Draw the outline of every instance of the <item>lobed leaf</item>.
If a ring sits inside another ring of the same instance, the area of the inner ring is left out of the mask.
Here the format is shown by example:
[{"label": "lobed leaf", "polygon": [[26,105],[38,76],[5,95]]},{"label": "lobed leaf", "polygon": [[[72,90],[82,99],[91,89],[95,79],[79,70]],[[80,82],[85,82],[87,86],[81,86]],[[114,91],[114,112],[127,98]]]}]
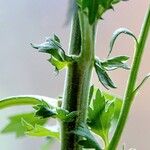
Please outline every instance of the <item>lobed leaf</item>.
[{"label": "lobed leaf", "polygon": [[50,107],[45,101],[42,101],[41,103],[34,106],[32,107],[36,110],[35,115],[41,118],[46,118],[55,116],[57,114],[53,111],[55,110],[51,110],[55,108],[54,107]]},{"label": "lobed leaf", "polygon": [[82,123],[80,124],[79,125],[74,131],[70,132],[73,133],[83,138],[86,138],[84,139],[79,141],[78,144],[82,146],[84,147],[82,148],[94,148],[96,150],[102,150],[100,146],[97,142],[93,135],[91,133],[86,124]]},{"label": "lobed leaf", "polygon": [[113,5],[120,2],[121,1],[123,0],[76,0],[77,4],[81,10],[82,11],[84,11],[87,15],[89,19],[89,23],[92,24],[93,24],[99,19],[101,19],[104,12],[110,9],[114,9],[113,8],[112,4]]},{"label": "lobed leaf", "polygon": [[19,114],[9,117],[9,122],[1,132],[2,134],[11,133],[15,133],[17,137],[20,137],[25,136],[25,129],[22,125],[21,120],[24,119],[31,125],[34,126],[36,125],[34,124],[43,125],[47,122],[47,119],[40,119],[36,117],[34,117],[34,113],[22,113],[24,114]]},{"label": "lobed leaf", "polygon": [[109,135],[112,128],[113,130],[116,126],[120,113],[122,105],[122,100],[105,92],[100,92],[100,90],[96,88],[95,89],[95,90],[92,97],[91,103],[88,110],[88,118],[87,123],[88,125],[94,133],[100,136],[104,140],[105,144],[106,147],[109,142]]},{"label": "lobed leaf", "polygon": [[72,59],[72,57],[67,56],[61,45],[61,42],[59,38],[58,39],[58,35],[57,37],[55,34],[53,38],[47,38],[45,42],[39,45],[31,44],[32,47],[39,50],[39,52],[47,53],[51,55],[51,57],[48,61],[54,66],[55,66],[56,71],[58,71],[64,68],[71,63]]},{"label": "lobed leaf", "polygon": [[118,57],[108,58],[107,59],[103,61],[97,58],[95,60],[94,66],[99,80],[106,89],[112,88],[116,88],[115,84],[113,82],[107,73],[107,71],[111,71],[116,69],[121,68],[128,70],[130,69],[127,64],[127,60],[130,58],[126,56],[116,56]]},{"label": "lobed leaf", "polygon": [[72,122],[75,118],[77,116],[77,112],[76,111],[70,112],[64,109],[57,107],[53,108],[55,107],[50,107],[45,103],[47,102],[41,102],[43,103],[34,106],[33,108],[36,110],[35,115],[41,118],[50,118],[48,117],[56,118],[64,122]]},{"label": "lobed leaf", "polygon": [[99,81],[101,82],[103,86],[107,89],[110,87],[111,88],[116,88],[115,84],[113,82],[107,73],[105,69],[102,65],[100,61],[97,59],[95,61],[95,66],[94,64],[96,72],[98,76]]},{"label": "lobed leaf", "polygon": [[22,124],[25,129],[26,129],[25,133],[30,136],[34,136],[41,137],[45,136],[46,137],[50,137],[54,138],[59,139],[59,132],[51,129],[49,129],[38,124],[33,125],[26,121],[27,120],[22,119]]},{"label": "lobed leaf", "polygon": [[102,66],[108,71],[114,70],[119,68],[128,69],[126,70],[130,69],[126,63],[129,58],[128,56],[118,56],[116,57],[110,58],[102,62],[101,63]]}]

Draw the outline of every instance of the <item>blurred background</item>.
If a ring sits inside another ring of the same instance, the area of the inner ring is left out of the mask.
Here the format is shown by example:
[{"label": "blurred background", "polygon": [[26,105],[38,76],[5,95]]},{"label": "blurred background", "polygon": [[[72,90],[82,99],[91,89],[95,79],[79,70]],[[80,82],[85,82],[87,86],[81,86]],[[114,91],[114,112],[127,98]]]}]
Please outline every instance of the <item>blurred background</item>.
[{"label": "blurred background", "polygon": [[[31,42],[36,43],[42,43],[46,37],[56,34],[62,39],[63,46],[67,51],[70,31],[70,23],[66,25],[66,19],[69,0],[23,0],[20,1],[16,0],[0,0],[0,98],[14,95],[31,94],[43,95],[55,98],[62,95],[65,76],[65,71],[60,72],[58,76],[54,71],[54,68],[47,62],[48,56],[37,52],[30,45]],[[120,27],[126,27],[133,31],[138,36],[145,12],[148,7],[149,0],[131,0],[115,6],[115,11],[110,10],[103,16],[104,20],[99,23],[97,37],[96,53],[101,58],[105,58],[107,54],[111,36],[114,30]],[[127,149],[131,148],[135,148],[138,150],[150,150],[149,137],[150,139],[150,95],[149,91],[150,87],[150,81],[148,81],[138,94],[133,105],[132,110],[121,141],[119,150],[121,150],[121,146],[125,143]],[[14,134],[7,135],[0,135],[0,149],[3,150],[40,150],[41,145],[45,139],[37,138],[26,138],[16,139]],[[131,63],[134,47],[134,41],[130,37],[122,35],[117,41],[112,55],[128,55],[131,57],[130,62]],[[110,91],[118,95],[123,96],[123,92],[127,81],[129,71],[120,70],[110,73],[113,80],[117,85],[117,90]],[[13,114],[31,110],[31,107],[15,107],[0,111],[0,128],[4,127],[8,122],[7,117]],[[139,75],[139,82],[143,79],[146,74],[150,72],[150,50],[150,38],[146,47]],[[96,86],[103,89],[101,85],[98,81],[97,77],[94,72],[92,81]],[[51,149],[55,150],[59,149],[57,142]]]}]

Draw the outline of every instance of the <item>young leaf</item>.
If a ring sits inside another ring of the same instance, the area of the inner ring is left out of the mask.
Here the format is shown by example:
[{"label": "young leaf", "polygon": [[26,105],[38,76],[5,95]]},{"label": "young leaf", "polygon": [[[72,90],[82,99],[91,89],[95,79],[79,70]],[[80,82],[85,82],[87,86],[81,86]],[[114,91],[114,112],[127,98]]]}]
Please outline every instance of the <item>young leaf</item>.
[{"label": "young leaf", "polygon": [[98,76],[99,80],[106,89],[110,88],[108,87],[112,88],[116,88],[115,84],[114,84],[107,73],[103,67],[101,63],[97,58],[95,61],[95,66],[94,64],[96,72]]},{"label": "young leaf", "polygon": [[106,60],[101,62],[101,65],[108,71],[114,70],[120,68],[127,69],[128,71],[129,68],[127,64],[126,63],[129,58],[130,57],[124,56],[118,56],[116,57],[110,58]]},{"label": "young leaf", "polygon": [[58,71],[63,69],[68,66],[69,62],[68,64],[68,61],[60,61],[58,60],[53,57],[52,57],[48,60],[54,67],[55,65],[55,71]]},{"label": "young leaf", "polygon": [[51,58],[49,60],[50,63],[55,66],[55,67],[57,71],[64,68],[65,67],[70,63],[71,63],[72,59],[72,57],[67,56],[61,45],[60,39],[59,39],[55,34],[53,38],[47,38],[45,42],[39,45],[37,45],[31,44],[32,47],[39,50],[39,52],[47,53],[51,55]]},{"label": "young leaf", "polygon": [[99,89],[95,88],[96,92],[93,92],[93,96],[91,102],[91,103],[88,110],[88,118],[87,123],[89,127],[90,127],[93,132],[100,136],[101,136],[105,143],[105,146],[107,146],[109,142],[109,134],[111,129],[116,127],[116,124],[118,120],[120,114],[122,103],[123,102],[119,99],[111,95],[106,93],[106,92],[101,93]]},{"label": "young leaf", "polygon": [[52,130],[45,128],[47,127],[44,127],[38,124],[32,125],[26,121],[27,120],[22,119],[22,124],[25,129],[26,129],[25,133],[30,136],[34,136],[41,137],[45,136],[46,137],[50,137],[54,138],[59,139],[59,132],[58,131],[54,131],[51,129]]},{"label": "young leaf", "polygon": [[110,42],[110,46],[108,56],[109,57],[113,49],[113,47],[118,36],[123,33],[124,34],[126,34],[134,38],[136,42],[137,45],[138,43],[138,41],[135,35],[129,30],[125,28],[120,28],[118,29],[114,32]]},{"label": "young leaf", "polygon": [[43,103],[36,105],[32,107],[36,110],[35,115],[41,118],[47,118],[49,117],[56,118],[64,122],[72,122],[75,118],[77,116],[77,112],[76,111],[70,112],[64,109],[58,107],[58,108],[51,107],[50,108],[46,102],[41,102]]},{"label": "young leaf", "polygon": [[44,101],[41,102],[41,103],[34,106],[32,107],[36,110],[35,115],[39,117],[44,118],[52,117],[56,115],[55,110],[54,112],[53,107],[51,107]]},{"label": "young leaf", "polygon": [[112,122],[113,120],[112,127],[113,128],[115,128],[116,125],[121,111],[123,100],[115,96],[105,92],[102,92],[102,93],[107,101],[113,101],[114,105],[115,112],[114,113],[113,119]]},{"label": "young leaf", "polygon": [[95,139],[93,135],[91,133],[87,126],[83,123],[81,123],[75,130],[70,133],[73,133],[83,138],[86,138],[83,140],[81,140],[77,143],[82,146],[84,147],[82,148],[94,148],[96,150],[102,150],[102,149]]},{"label": "young leaf", "polygon": [[17,137],[21,137],[25,135],[24,133],[25,131],[24,127],[22,125],[21,121],[22,117],[24,119],[33,126],[36,124],[43,125],[47,122],[47,119],[40,119],[36,117],[34,117],[34,113],[25,113],[23,114],[19,114],[9,117],[9,122],[6,126],[6,127],[0,132],[4,134],[9,133],[15,133]]},{"label": "young leaf", "polygon": [[109,9],[113,9],[113,6],[112,5],[117,3],[121,1],[122,0],[76,0],[77,2],[77,4],[81,10],[82,11],[86,13],[89,19],[89,23],[92,24],[94,24],[98,19],[102,18],[102,14]]}]

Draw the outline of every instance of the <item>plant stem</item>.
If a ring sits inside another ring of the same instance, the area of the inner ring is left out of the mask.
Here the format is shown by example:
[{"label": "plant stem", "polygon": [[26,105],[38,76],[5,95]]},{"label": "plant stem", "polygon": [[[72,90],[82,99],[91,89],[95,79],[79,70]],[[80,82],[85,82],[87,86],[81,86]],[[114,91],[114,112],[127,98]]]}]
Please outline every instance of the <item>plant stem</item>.
[{"label": "plant stem", "polygon": [[150,29],[150,7],[149,5],[148,11],[145,17],[145,20],[141,29],[141,32],[139,36],[138,44],[137,44],[135,53],[134,57],[131,71],[126,90],[124,99],[123,106],[119,119],[116,129],[109,146],[108,149],[109,150],[116,150],[118,144],[124,128],[127,120],[131,105],[134,99],[135,95],[133,93],[135,89],[137,79],[138,75],[139,69],[141,62],[144,50]]},{"label": "plant stem", "polygon": [[64,95],[63,108],[69,111],[69,112],[76,111],[78,112],[78,115],[73,122],[62,122],[61,135],[61,150],[80,150],[81,148],[78,144],[78,142],[79,138],[75,135],[69,132],[74,130],[81,122],[85,122],[86,121],[88,102],[88,95],[90,86],[90,82],[92,70],[94,63],[94,43],[93,39],[94,35],[94,31],[93,26],[91,26],[90,27],[88,17],[81,13],[75,13],[72,29],[71,39],[70,50],[70,54],[75,55],[77,56],[77,60],[70,65],[68,69],[66,80]]},{"label": "plant stem", "polygon": [[21,97],[17,96],[19,97],[13,97],[4,99],[0,101],[0,110],[5,108],[13,106],[26,105],[35,105],[42,102],[40,101],[42,100],[36,99],[38,98],[29,97],[25,96],[27,97],[19,96]]}]

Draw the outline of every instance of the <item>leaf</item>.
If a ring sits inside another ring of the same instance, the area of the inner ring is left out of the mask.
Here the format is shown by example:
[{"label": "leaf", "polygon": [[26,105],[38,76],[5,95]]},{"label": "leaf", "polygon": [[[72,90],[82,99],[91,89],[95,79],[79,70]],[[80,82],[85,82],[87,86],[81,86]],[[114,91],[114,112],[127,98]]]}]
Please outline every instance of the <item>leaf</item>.
[{"label": "leaf", "polygon": [[89,105],[88,114],[88,118],[87,123],[88,125],[94,133],[100,136],[105,141],[105,145],[106,147],[109,142],[109,135],[111,130],[115,128],[119,117],[122,105],[122,100],[105,92],[100,92],[100,90],[96,88],[94,88],[93,95],[90,106]]},{"label": "leaf", "polygon": [[132,37],[133,37],[136,42],[137,45],[138,43],[138,41],[136,37],[131,31],[126,28],[120,28],[118,29],[114,32],[110,42],[110,47],[109,51],[108,56],[109,57],[113,49],[113,47],[117,38],[120,34],[126,34]]},{"label": "leaf", "polygon": [[34,117],[34,113],[22,113],[24,114],[19,114],[9,117],[9,122],[6,126],[6,127],[0,132],[4,134],[9,133],[15,133],[17,137],[21,137],[25,135],[24,133],[25,131],[24,127],[22,125],[21,121],[22,117],[24,119],[33,126],[36,124],[43,125],[47,122],[47,119],[40,119],[36,117]]},{"label": "leaf", "polygon": [[52,57],[48,60],[54,67],[55,65],[55,70],[58,71],[63,69],[68,66],[68,61],[59,61],[53,57]]},{"label": "leaf", "polygon": [[72,62],[72,57],[66,55],[64,50],[63,49],[61,45],[61,42],[59,38],[58,38],[55,34],[53,38],[47,38],[45,42],[39,45],[31,44],[32,47],[39,50],[39,52],[47,53],[51,55],[51,57],[48,61],[54,66],[55,66],[55,67],[58,72],[61,68],[62,69],[68,65]]},{"label": "leaf", "polygon": [[116,88],[115,84],[113,82],[110,78],[109,76],[103,67],[101,63],[97,58],[95,61],[95,66],[94,64],[96,72],[98,76],[99,80],[106,89],[110,88],[108,87],[112,88]]},{"label": "leaf", "polygon": [[58,108],[50,107],[49,107],[47,103],[43,101],[42,103],[34,106],[33,108],[36,110],[35,115],[41,118],[50,118],[48,117],[56,118],[64,122],[72,122],[75,118],[77,116],[77,112],[76,111],[70,112],[64,109],[57,107]]},{"label": "leaf", "polygon": [[92,24],[94,24],[97,20],[102,18],[102,14],[106,11],[110,9],[113,9],[113,6],[112,5],[120,2],[122,0],[76,0],[77,4],[81,10],[82,11],[86,13],[89,19],[89,23]]},{"label": "leaf", "polygon": [[45,136],[46,137],[52,137],[58,139],[59,139],[59,132],[57,131],[53,131],[51,128],[51,130],[44,127],[38,124],[32,125],[26,121],[27,120],[22,119],[22,123],[23,127],[27,130],[26,131],[25,133],[30,136],[34,136],[41,137]]},{"label": "leaf", "polygon": [[108,137],[109,131],[111,127],[111,123],[113,118],[115,109],[114,106],[114,102],[112,101],[107,101],[105,105],[105,108],[100,118],[100,120],[102,125],[103,135],[104,133],[106,137],[104,138]]},{"label": "leaf", "polygon": [[114,103],[114,108],[115,110],[113,118],[113,124],[112,122],[113,126],[114,129],[116,125],[121,111],[123,100],[115,96],[105,92],[102,92],[102,93],[107,101],[113,101]]},{"label": "leaf", "polygon": [[36,110],[35,115],[41,118],[45,118],[52,117],[56,115],[55,111],[53,110],[54,108],[49,106],[45,101],[42,101],[41,103],[34,106],[32,107]]},{"label": "leaf", "polygon": [[114,70],[119,68],[128,69],[126,70],[130,69],[126,63],[129,58],[128,56],[118,56],[116,57],[110,58],[102,62],[101,63],[102,66],[108,71]]},{"label": "leaf", "polygon": [[56,111],[57,113],[56,118],[57,118],[64,122],[70,122],[74,121],[74,120],[78,113],[76,112],[78,111],[74,111],[70,112],[66,110],[61,108],[57,108]]},{"label": "leaf", "polygon": [[82,140],[81,140],[77,143],[82,146],[84,147],[82,148],[94,148],[96,150],[102,150],[98,143],[97,142],[94,137],[90,132],[90,131],[87,126],[83,123],[81,123],[75,130],[70,133],[73,133],[86,139]]},{"label": "leaf", "polygon": [[103,95],[102,97],[100,90],[97,90],[94,99],[91,100],[91,104],[89,108],[88,109],[88,125],[92,128],[100,128],[98,127],[102,124],[99,123],[100,119],[99,121],[99,116],[105,107],[105,99]]}]

